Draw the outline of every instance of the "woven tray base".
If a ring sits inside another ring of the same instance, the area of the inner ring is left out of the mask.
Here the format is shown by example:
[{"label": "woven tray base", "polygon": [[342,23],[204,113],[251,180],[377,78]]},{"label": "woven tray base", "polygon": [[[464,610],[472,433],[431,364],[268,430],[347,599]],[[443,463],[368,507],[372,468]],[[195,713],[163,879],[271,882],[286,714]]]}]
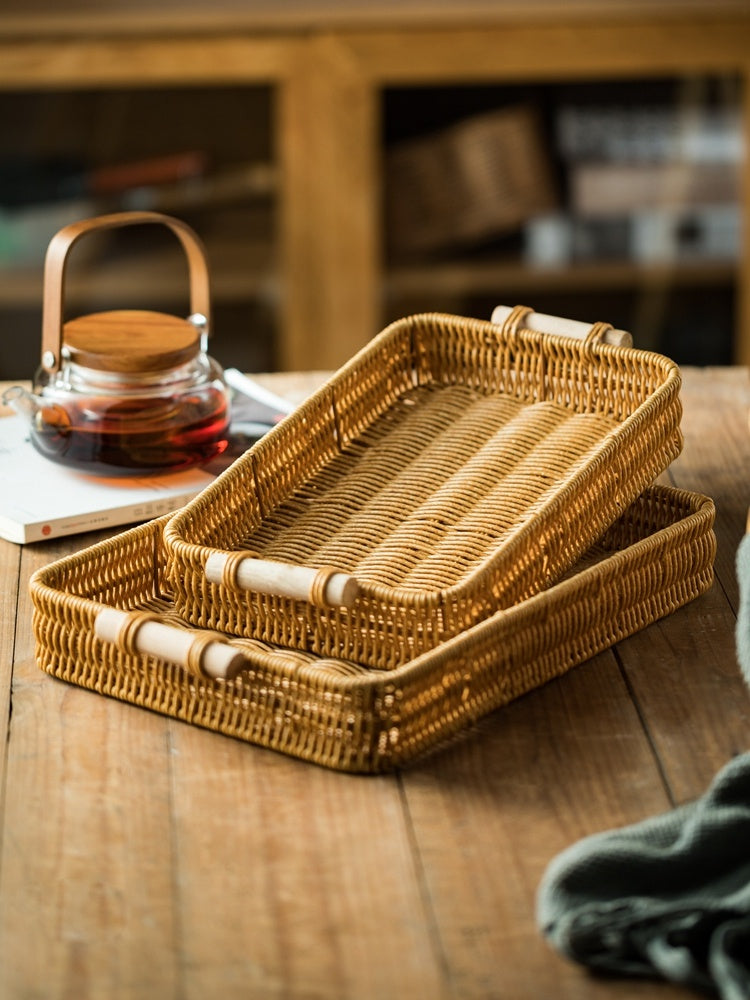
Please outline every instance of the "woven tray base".
[{"label": "woven tray base", "polygon": [[529,406],[501,396],[485,396],[464,386],[449,386],[441,389],[419,388],[406,393],[379,424],[362,435],[359,446],[337,456],[267,517],[257,530],[244,536],[241,546],[268,558],[313,565],[332,565],[373,583],[420,593],[459,584],[483,567],[496,549],[534,515],[582,465],[616,423],[605,414],[577,413],[550,401]]}]

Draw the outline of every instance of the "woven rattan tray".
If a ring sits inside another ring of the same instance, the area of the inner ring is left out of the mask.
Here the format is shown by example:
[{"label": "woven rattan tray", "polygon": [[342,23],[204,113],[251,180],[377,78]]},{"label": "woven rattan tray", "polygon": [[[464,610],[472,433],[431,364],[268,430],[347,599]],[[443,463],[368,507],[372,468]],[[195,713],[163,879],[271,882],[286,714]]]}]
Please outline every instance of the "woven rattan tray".
[{"label": "woven rattan tray", "polygon": [[[509,609],[503,610],[433,650],[392,671],[378,671],[346,661],[277,648],[257,640],[220,636],[187,626],[175,611],[167,577],[163,532],[166,516],[60,560],[37,572],[31,580],[37,659],[41,669],[63,680],[213,730],[339,770],[377,772],[405,764],[455,734],[480,717],[545,682],[695,598],[710,586],[715,549],[713,503],[705,497],[662,486],[647,489],[564,581]],[[222,672],[234,679],[213,679]]]},{"label": "woven rattan tray", "polygon": [[680,448],[680,375],[674,363],[659,355],[599,342],[608,327],[598,323],[586,341],[535,332],[525,326],[528,311],[516,306],[504,325],[436,314],[411,317],[391,325],[308,400],[175,516],[164,531],[178,613],[194,624],[390,670],[555,581],[676,456]]}]

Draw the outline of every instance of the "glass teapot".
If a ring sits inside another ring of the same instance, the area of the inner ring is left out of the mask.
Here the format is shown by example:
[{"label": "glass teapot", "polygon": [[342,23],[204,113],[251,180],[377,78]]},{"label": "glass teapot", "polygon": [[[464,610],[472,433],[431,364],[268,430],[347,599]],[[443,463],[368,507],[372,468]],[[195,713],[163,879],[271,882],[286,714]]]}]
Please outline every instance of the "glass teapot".
[{"label": "glass teapot", "polygon": [[[64,227],[52,238],[45,258],[41,364],[36,374],[32,393],[17,385],[5,391],[3,401],[28,418],[32,443],[41,454],[56,462],[90,474],[116,476],[139,475],[174,471],[205,463],[227,448],[230,416],[230,397],[221,368],[206,352],[210,321],[208,273],[203,245],[194,231],[182,221],[154,212],[122,212],[81,221]],[[63,287],[69,251],[81,237],[93,231],[143,223],[159,223],[169,228],[181,242],[189,266],[191,314],[186,319],[147,310],[123,310],[85,315],[63,323]]]}]

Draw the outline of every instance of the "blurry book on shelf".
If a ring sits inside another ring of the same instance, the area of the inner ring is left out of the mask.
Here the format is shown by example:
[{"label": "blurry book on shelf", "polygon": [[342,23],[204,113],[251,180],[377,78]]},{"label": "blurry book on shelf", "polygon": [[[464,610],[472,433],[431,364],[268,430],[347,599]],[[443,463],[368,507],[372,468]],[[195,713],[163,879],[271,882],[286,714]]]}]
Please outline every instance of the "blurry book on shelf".
[{"label": "blurry book on shelf", "polygon": [[[131,210],[145,210],[177,214],[268,196],[273,192],[276,178],[273,166],[265,163],[239,163],[210,169],[206,154],[200,151],[184,152],[105,166],[89,167],[76,161],[54,160],[29,162],[16,159],[0,160],[0,266],[7,268],[40,267],[43,261],[51,236],[68,224],[100,213]],[[76,249],[77,261],[87,249],[84,241],[83,251]]]},{"label": "blurry book on shelf", "polygon": [[543,268],[562,267],[574,262],[600,260],[625,260],[630,256],[631,238],[629,219],[620,217],[577,219],[562,212],[535,217],[524,226],[524,261],[532,267]]},{"label": "blurry book on shelf", "polygon": [[715,205],[696,205],[670,210],[647,211],[634,213],[632,220],[631,247],[632,258],[637,261],[730,261],[738,259],[741,239],[741,216],[736,204],[719,204]]},{"label": "blurry book on shelf", "polygon": [[683,161],[658,163],[595,163],[585,162],[572,165],[569,172],[569,205],[571,213],[584,216],[622,214],[646,209],[685,208],[696,205],[737,204],[740,194],[741,180],[739,163],[695,163]]},{"label": "blurry book on shelf", "polygon": [[[11,208],[0,207],[0,268],[41,268],[50,241],[57,231],[74,222],[98,214],[95,202],[81,198],[75,200],[36,204]],[[80,261],[89,249],[85,243],[77,256]]]},{"label": "blurry book on shelf", "polygon": [[207,156],[198,149],[110,165],[89,165],[82,161],[62,158],[34,159],[11,157],[0,159],[0,204],[6,209],[84,199],[92,199],[119,194],[140,187],[169,183],[203,176],[207,168]]},{"label": "blurry book on shelf", "polygon": [[536,217],[524,226],[524,259],[531,267],[550,268],[571,264],[601,261],[619,261],[636,263],[731,262],[738,258],[741,238],[741,217],[736,205],[719,204],[635,211],[625,214],[578,216],[559,213]]},{"label": "blurry book on shelf", "polygon": [[[168,184],[189,185],[202,176],[206,168],[206,156],[198,151],[189,151],[107,166],[89,166],[79,161],[56,158],[32,160],[13,157],[0,159],[0,266],[8,268],[41,267],[51,238],[65,225],[108,211],[127,207],[122,199],[134,191],[155,188]],[[77,261],[88,251],[85,241],[82,249],[76,249]]]},{"label": "blurry book on shelf", "polygon": [[638,263],[729,262],[737,259],[740,247],[740,201],[743,146],[740,115],[736,106],[710,106],[675,102],[670,105],[627,106],[594,104],[564,105],[556,111],[555,147],[566,171],[566,211],[539,214],[524,224],[524,258],[531,266],[548,267],[601,260]]},{"label": "blurry book on shelf", "polygon": [[676,161],[695,163],[737,163],[743,158],[743,131],[740,111],[733,106],[703,107],[672,105],[632,106],[631,105],[563,105],[557,112],[555,133],[558,153],[566,161],[607,161],[623,163],[638,163]]},{"label": "blurry book on shelf", "polygon": [[272,164],[259,162],[234,164],[218,168],[201,177],[198,183],[188,184],[175,183],[158,185],[146,185],[132,189],[122,198],[123,208],[156,211],[173,214],[241,201],[250,198],[263,198],[273,194],[276,187],[277,173]]}]

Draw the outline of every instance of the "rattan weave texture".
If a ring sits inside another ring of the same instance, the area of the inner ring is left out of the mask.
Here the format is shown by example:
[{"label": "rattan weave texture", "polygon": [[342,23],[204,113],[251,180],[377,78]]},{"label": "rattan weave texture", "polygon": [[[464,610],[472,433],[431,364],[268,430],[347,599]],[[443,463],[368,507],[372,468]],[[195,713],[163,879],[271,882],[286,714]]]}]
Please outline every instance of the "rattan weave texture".
[{"label": "rattan weave texture", "polygon": [[117,645],[99,640],[94,625],[104,606],[140,610],[202,637],[176,613],[170,589],[163,533],[168,517],[142,525],[38,570],[31,582],[37,659],[41,669],[65,681],[224,734],[339,770],[373,773],[403,766],[459,733],[477,719],[564,672],[617,641],[681,607],[710,587],[715,549],[713,503],[706,497],[666,487],[653,487],[645,491],[565,579],[549,589],[494,615],[440,646],[391,671],[378,671],[355,663],[277,647],[260,641],[227,636],[224,640],[247,656],[246,668],[232,681],[210,680],[160,658],[138,654],[124,640]]},{"label": "rattan weave texture", "polygon": [[[438,314],[416,315],[389,326],[309,399],[168,523],[165,532],[175,604],[181,616],[195,625],[386,669],[396,668],[505,607],[512,606],[555,582],[680,452],[680,375],[674,363],[659,355],[597,342],[602,324],[586,342],[524,329],[525,309],[518,307],[504,325]],[[249,553],[268,560],[316,568],[332,566],[357,578],[360,594],[350,608],[238,587],[229,578],[210,582],[204,569],[212,552]]]}]

